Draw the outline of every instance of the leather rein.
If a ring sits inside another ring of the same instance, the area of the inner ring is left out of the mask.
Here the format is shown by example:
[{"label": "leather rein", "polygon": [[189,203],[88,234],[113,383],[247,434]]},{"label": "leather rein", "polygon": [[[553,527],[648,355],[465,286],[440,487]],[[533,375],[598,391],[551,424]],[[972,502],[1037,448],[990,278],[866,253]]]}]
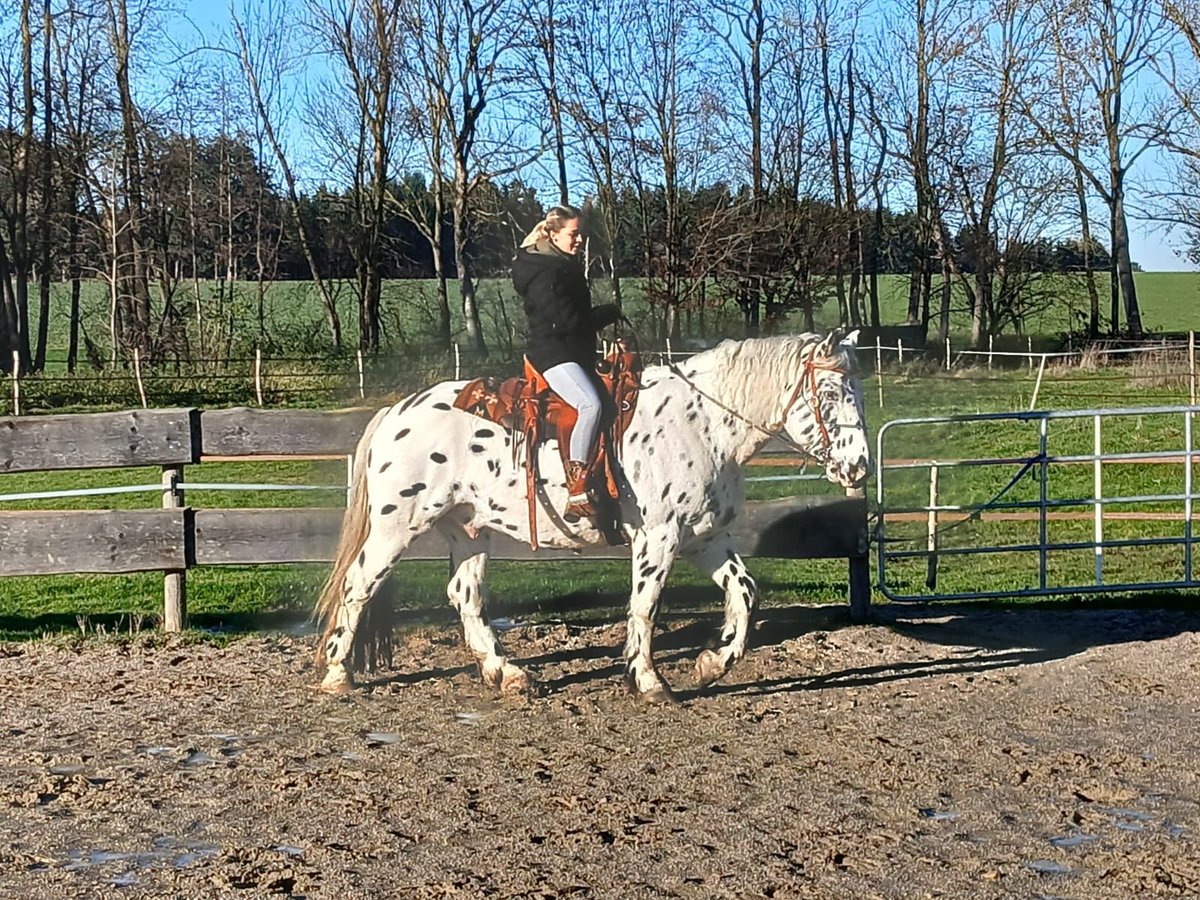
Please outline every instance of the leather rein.
[{"label": "leather rein", "polygon": [[[815,361],[811,353],[803,365],[801,375],[784,407],[779,426],[775,428],[767,427],[752,421],[702,390],[673,362],[667,367],[691,388],[726,412],[759,431],[779,439],[791,449],[824,465],[831,459],[833,442],[821,411],[817,393],[817,371],[837,372],[846,375],[850,374],[846,368],[831,363],[821,364]],[[814,452],[779,434],[792,409],[801,398],[805,399],[816,421],[822,442],[821,448]],[[806,385],[810,396],[805,396]]]}]

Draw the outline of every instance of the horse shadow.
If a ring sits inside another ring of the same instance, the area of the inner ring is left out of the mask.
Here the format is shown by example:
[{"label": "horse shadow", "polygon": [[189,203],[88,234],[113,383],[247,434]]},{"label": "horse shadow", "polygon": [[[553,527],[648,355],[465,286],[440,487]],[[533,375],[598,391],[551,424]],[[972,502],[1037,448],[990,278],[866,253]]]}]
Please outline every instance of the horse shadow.
[{"label": "horse shadow", "polygon": [[[736,667],[727,680],[704,688],[680,683],[675,689],[676,698],[684,703],[708,697],[754,697],[912,681],[946,675],[968,675],[1065,659],[1095,647],[1162,640],[1200,629],[1200,600],[1178,598],[1163,605],[1100,606],[1071,600],[1004,605],[985,602],[892,603],[873,606],[867,623],[852,624],[848,608],[838,605],[797,605],[762,609],[752,632],[749,651],[780,646],[818,631],[830,636],[868,629],[887,629],[922,646],[921,659],[899,660],[816,673],[798,672],[766,680],[740,681]],[[574,688],[620,683],[622,640],[598,638],[583,645],[522,656],[516,646],[513,660],[536,671],[574,663],[572,670],[539,679],[542,694],[555,695]],[[655,641],[657,663],[677,668],[691,661],[703,648],[713,646],[723,617],[718,612],[681,609],[660,614]],[[582,631],[614,626],[614,616],[598,614],[619,605],[607,595],[573,595],[571,627]],[[382,683],[406,684],[473,671],[473,665],[388,674]]]},{"label": "horse shadow", "polygon": [[[852,667],[822,673],[800,674],[757,682],[718,684],[707,689],[679,692],[684,698],[708,695],[756,696],[835,688],[859,687],[916,680],[941,675],[969,675],[1065,659],[1101,646],[1163,640],[1200,629],[1200,603],[1193,599],[1164,606],[1094,606],[1073,599],[1003,606],[985,602],[892,603],[872,607],[868,623],[857,627],[850,624],[848,610],[839,610],[843,628],[884,628],[924,645],[926,658]],[[763,630],[764,643],[781,643],[802,635],[795,627],[797,621],[786,611]]]}]

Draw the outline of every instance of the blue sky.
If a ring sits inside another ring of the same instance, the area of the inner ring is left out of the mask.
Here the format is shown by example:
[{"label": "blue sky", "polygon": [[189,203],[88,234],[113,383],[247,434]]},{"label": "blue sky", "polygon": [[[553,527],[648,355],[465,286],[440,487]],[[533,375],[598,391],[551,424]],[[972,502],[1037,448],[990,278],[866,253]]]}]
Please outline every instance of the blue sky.
[{"label": "blue sky", "polygon": [[[1145,271],[1198,271],[1200,267],[1187,261],[1183,255],[1184,235],[1178,231],[1172,235],[1164,234],[1161,226],[1130,218],[1131,256]],[[198,41],[197,28],[204,34],[217,35],[228,25],[230,6],[228,0],[181,0],[185,19],[180,21],[179,34],[182,43],[189,44]],[[1168,179],[1161,162],[1153,154],[1147,153],[1140,161],[1134,173],[1136,179],[1128,200],[1130,207],[1137,209],[1136,181],[1151,182]],[[556,191],[548,185],[543,198],[547,203],[553,201]],[[233,5],[240,11],[248,1],[252,6],[258,0],[233,0]],[[1102,216],[1094,220],[1094,228],[1104,220]],[[1097,235],[1101,240],[1106,240],[1106,235],[1101,235],[1098,228]],[[187,19],[194,23],[195,28],[186,24]]]}]

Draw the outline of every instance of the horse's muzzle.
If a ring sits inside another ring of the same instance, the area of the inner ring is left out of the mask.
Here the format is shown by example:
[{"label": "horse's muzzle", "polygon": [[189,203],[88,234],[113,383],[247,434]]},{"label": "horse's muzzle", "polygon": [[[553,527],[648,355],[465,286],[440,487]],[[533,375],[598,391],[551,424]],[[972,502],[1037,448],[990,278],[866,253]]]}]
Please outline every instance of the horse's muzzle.
[{"label": "horse's muzzle", "polygon": [[869,457],[863,456],[855,460],[848,461],[831,459],[826,465],[826,475],[829,480],[847,488],[857,488],[862,486],[868,479],[872,471]]}]

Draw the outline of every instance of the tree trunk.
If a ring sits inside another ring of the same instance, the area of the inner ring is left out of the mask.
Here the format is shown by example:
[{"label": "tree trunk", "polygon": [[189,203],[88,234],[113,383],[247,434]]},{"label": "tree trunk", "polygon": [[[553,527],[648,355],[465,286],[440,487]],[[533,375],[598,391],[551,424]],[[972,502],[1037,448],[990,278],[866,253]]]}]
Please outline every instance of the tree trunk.
[{"label": "tree trunk", "polygon": [[469,186],[466,173],[466,161],[460,157],[456,161],[455,184],[455,197],[453,206],[454,220],[454,242],[456,269],[462,303],[464,322],[471,349],[486,358],[487,350],[482,327],[477,295],[468,255],[469,231]]},{"label": "tree trunk", "polygon": [[51,240],[50,225],[54,198],[52,174],[54,157],[53,108],[50,57],[53,22],[49,0],[44,0],[43,9],[42,57],[43,109],[44,113],[41,182],[41,204],[39,230],[39,319],[33,368],[37,371],[44,371],[46,363],[48,328],[50,313],[51,259]]},{"label": "tree trunk", "polygon": [[1074,165],[1074,182],[1080,217],[1084,276],[1089,298],[1088,338],[1095,339],[1100,335],[1100,303],[1091,254],[1092,240],[1086,193],[1083,174],[1079,165]]},{"label": "tree trunk", "polygon": [[280,167],[287,189],[289,206],[303,253],[324,309],[334,351],[342,349],[342,328],[336,304],[321,273],[312,248],[312,241],[301,211],[295,177],[277,136],[268,111],[263,100],[258,78],[250,58],[249,46],[241,23],[235,20],[234,26],[239,45],[242,66],[254,105],[268,142]]},{"label": "tree trunk", "polygon": [[1124,305],[1127,329],[1132,337],[1140,339],[1143,335],[1143,331],[1132,266],[1130,250],[1130,241],[1124,204],[1123,172],[1114,174],[1113,211],[1113,262]]}]

